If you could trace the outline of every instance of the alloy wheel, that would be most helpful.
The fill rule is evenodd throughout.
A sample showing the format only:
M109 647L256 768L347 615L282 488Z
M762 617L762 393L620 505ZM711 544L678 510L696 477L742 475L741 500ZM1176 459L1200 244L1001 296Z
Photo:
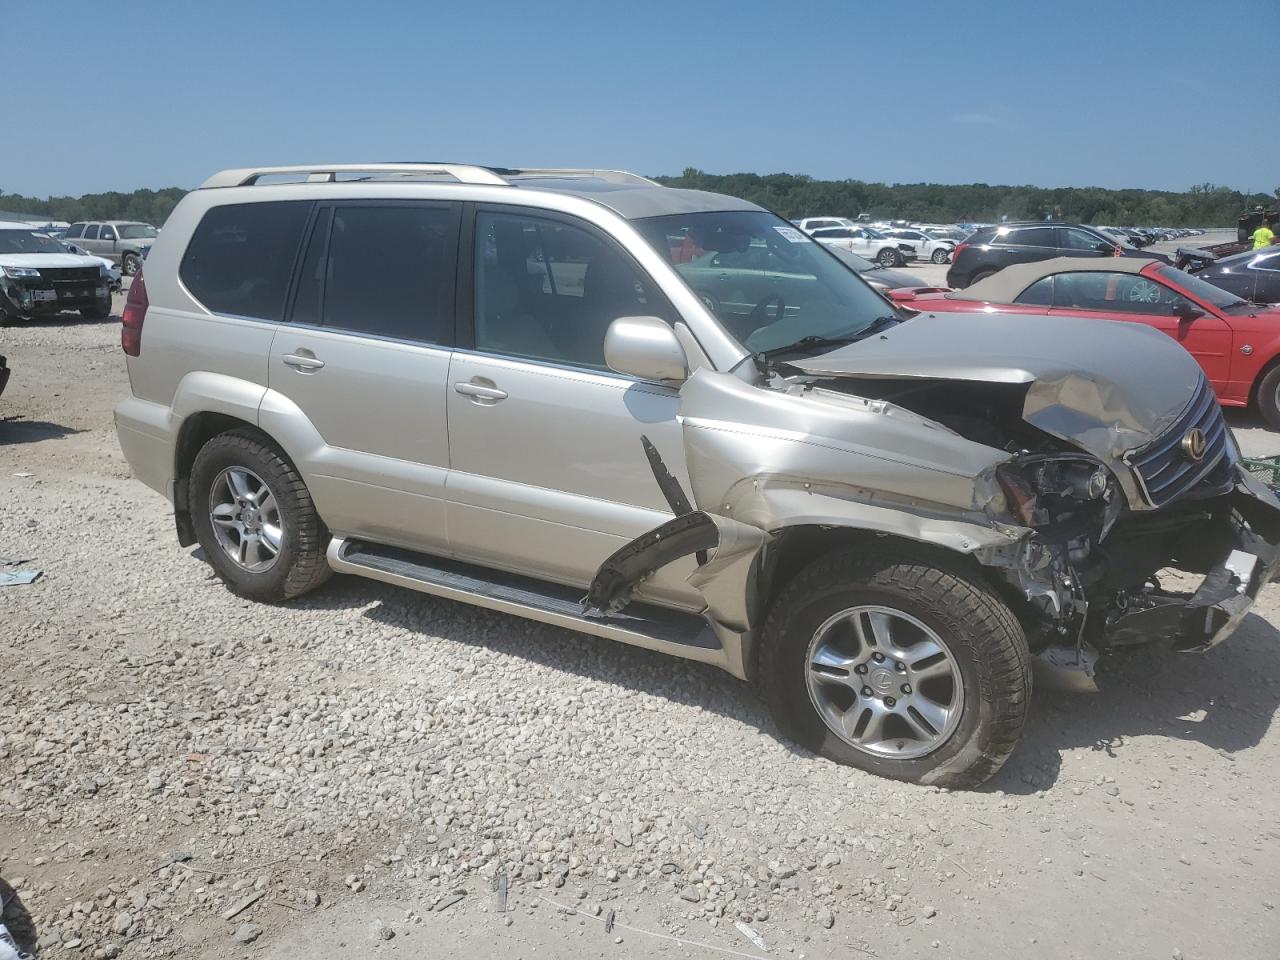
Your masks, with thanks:
M258 475L244 467L233 466L220 471L209 491L209 516L216 539L227 556L240 568L251 573L265 572L275 564L285 537L285 530L276 499L269 487Z
M826 620L816 631L809 645L805 663L807 689L812 703L828 728L849 746L880 758L907 759L922 757L940 748L957 728L963 709L964 690L958 663L936 632L916 618L891 607L868 605L844 609Z

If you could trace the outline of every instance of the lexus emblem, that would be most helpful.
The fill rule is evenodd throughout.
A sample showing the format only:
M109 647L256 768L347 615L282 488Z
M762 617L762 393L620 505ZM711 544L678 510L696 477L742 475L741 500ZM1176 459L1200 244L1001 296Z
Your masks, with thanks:
M1203 431L1199 428L1191 428L1184 436L1181 442L1181 448L1188 458L1197 462L1203 460L1206 452L1206 441Z

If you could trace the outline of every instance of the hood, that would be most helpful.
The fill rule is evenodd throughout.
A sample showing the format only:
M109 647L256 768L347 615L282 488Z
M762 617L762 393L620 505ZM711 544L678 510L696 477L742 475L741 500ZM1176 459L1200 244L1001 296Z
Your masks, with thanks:
M948 380L1027 385L1022 414L1027 423L1111 462L1166 431L1190 403L1204 376L1194 358L1164 334L1143 324L1004 313L971 313L958 322L955 316L922 314L890 330L826 354L788 361L789 365L813 376L839 378Z
M923 287L930 286L922 279L909 273L894 269L871 269L860 274L864 279L876 281L892 289L908 287Z
M25 267L40 269L98 267L101 263L100 257L84 256L67 253L29 253L27 254L0 254L0 266Z

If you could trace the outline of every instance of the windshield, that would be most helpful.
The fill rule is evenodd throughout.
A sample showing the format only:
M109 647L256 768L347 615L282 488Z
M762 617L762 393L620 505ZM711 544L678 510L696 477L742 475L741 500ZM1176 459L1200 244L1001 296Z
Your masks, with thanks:
M782 219L762 211L688 213L636 220L633 224L658 252L664 255L731 334L751 352L761 352L797 342L807 337L834 338L854 336L890 311L884 298L820 245Z
M0 229L0 254L64 253L58 242L46 235L26 230Z
M1229 309L1243 305L1247 305L1245 301L1223 289L1168 265L1161 265L1157 270L1160 276L1173 283L1200 299L1220 309Z
M154 239L158 234L156 228L146 224L124 224L118 226L119 235L121 239Z
M879 265L851 251L837 246L828 246L827 251L856 272L861 273L879 269Z

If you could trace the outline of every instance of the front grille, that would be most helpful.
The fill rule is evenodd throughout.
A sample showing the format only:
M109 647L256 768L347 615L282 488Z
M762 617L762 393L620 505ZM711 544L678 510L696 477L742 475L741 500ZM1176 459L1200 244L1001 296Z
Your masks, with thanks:
M45 289L54 289L60 291L64 289L79 289L89 286L97 286L101 276L100 270L96 267L86 268L40 268L40 286Z
M1130 454L1128 460L1138 474L1148 499L1155 507L1164 506L1191 490L1213 473L1225 456L1227 427L1218 402L1207 380L1202 378L1199 388L1185 411L1170 429L1155 440ZM1198 462L1183 450L1184 438L1196 427L1203 433L1206 452Z

